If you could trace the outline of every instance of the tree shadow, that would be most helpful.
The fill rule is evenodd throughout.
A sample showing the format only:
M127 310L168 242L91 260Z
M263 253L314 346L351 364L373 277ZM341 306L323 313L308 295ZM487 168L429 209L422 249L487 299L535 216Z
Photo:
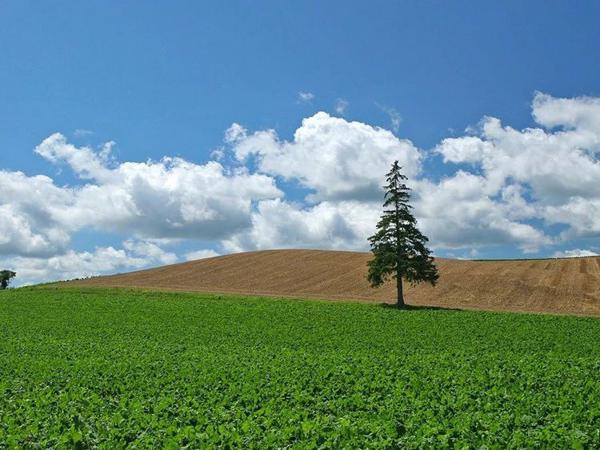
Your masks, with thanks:
M379 305L384 308L400 311L465 311L464 309L453 307L436 306L420 305L405 305L401 307L396 306L396 304L386 303L380 303Z

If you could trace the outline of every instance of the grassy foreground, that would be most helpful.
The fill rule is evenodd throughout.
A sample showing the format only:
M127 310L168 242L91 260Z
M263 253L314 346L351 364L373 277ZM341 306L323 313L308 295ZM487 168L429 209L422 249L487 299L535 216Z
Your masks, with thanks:
M0 448L25 447L136 448L285 447L482 447L600 447L600 319L517 314L432 310L399 311L376 305L132 291L128 290L31 288L0 292Z

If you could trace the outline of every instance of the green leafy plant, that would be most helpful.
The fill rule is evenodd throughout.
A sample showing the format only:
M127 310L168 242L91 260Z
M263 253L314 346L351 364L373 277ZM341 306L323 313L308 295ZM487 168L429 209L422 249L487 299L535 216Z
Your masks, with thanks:
M236 296L149 292L121 289L83 289L50 287L9 290L0 295L0 449L27 448L578 448L600 448L600 319L593 318L421 309L399 310L376 305Z

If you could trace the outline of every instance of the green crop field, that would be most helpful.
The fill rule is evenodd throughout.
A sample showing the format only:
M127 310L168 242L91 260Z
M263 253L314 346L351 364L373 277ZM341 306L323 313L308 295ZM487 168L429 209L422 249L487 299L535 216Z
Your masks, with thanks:
M294 447L304 448L465 447L469 448L544 447L600 448L600 319L589 318L419 309L400 311L378 305L99 289L49 288L0 291L0 448L267 448Z

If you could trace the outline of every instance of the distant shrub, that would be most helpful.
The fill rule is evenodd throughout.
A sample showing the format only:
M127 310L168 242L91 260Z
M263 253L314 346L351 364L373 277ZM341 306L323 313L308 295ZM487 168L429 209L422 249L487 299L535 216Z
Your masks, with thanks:
M9 286L10 280L16 276L16 272L15 272L8 270L3 270L1 271L0 272L0 289L5 289Z

